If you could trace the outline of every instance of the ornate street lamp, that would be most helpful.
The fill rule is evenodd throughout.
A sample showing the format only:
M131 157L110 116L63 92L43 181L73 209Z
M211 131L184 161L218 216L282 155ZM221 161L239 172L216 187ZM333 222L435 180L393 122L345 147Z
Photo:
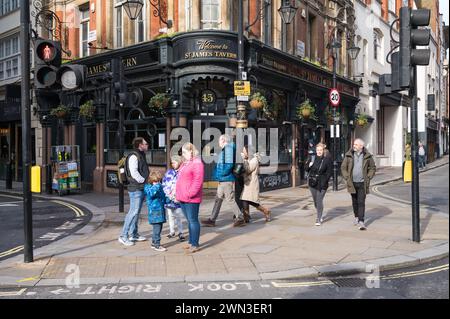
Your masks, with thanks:
M294 18L298 8L292 5L290 1L291 0L284 0L282 5L281 6L278 10L278 11L280 14L284 24L290 24Z
M124 9L126 12L130 20L134 20L138 18L141 12L143 7L143 3L142 0L126 0L123 4Z
M286 26L292 22L294 18L298 8L292 5L290 0L283 0L281 7L278 10L279 14L280 14L283 21L282 28L282 44L281 49L282 51L286 51L286 41L287 43L286 36L287 38Z
M349 53L351 59L354 60L356 59L361 49L361 48L358 47L354 45L350 46L352 47L347 48L347 52Z

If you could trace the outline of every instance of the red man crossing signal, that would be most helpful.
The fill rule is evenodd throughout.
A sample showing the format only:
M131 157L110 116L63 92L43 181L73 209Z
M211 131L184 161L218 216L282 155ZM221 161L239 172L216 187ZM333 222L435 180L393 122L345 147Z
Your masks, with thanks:
M37 39L35 43L35 48L34 53L35 59L34 78L35 88L40 89L55 89L57 86L57 71L61 64L61 46L60 42L56 41L41 39Z

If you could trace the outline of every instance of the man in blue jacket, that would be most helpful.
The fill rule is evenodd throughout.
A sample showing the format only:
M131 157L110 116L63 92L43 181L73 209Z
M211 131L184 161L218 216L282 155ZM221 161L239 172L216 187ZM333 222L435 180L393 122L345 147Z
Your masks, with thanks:
M235 216L237 216L233 225L235 227L246 225L243 216L243 215L235 200L235 183L236 179L233 173L234 164L236 151L236 147L234 143L232 143L230 136L225 134L220 136L219 145L222 149L219 155L217 164L216 165L213 178L219 182L214 206L210 217L201 221L204 226L215 227L215 222L219 214L222 203L224 199L229 203Z

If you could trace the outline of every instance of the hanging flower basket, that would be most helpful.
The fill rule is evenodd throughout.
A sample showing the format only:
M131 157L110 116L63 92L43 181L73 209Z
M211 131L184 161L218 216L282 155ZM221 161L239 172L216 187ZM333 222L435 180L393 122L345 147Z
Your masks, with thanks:
M92 120L95 114L95 109L96 109L92 100L89 100L84 103L85 104L80 105L79 114L81 116L87 119L88 120Z
M250 103L251 108L255 109L259 109L263 108L267 106L267 101L265 97L259 92L255 92L251 97Z
M53 109L50 111L50 115L54 116L60 119L62 119L66 117L70 112L70 108L64 105L59 105L58 107Z
M301 103L297 108L297 114L298 118L305 120L308 119L316 119L315 114L315 108L312 103L309 99L307 99Z
M168 107L170 99L169 98L165 93L157 93L157 94L153 96L150 100L148 105L152 112L153 113L158 116L165 116L165 109Z
M364 127L368 124L368 116L365 114L361 113L357 115L355 119L356 125L363 128Z

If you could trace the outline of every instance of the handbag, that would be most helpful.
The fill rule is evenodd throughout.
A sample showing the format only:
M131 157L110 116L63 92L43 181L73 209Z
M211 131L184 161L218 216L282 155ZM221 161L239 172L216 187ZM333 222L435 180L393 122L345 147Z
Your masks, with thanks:
M311 173L308 177L308 184L309 186L314 188L318 186L319 182L319 174L317 174L311 175ZM321 167L323 163L323 158L321 162L321 163L317 172L320 172Z
M239 177L243 175L244 171L244 165L241 163L235 163L233 167L233 171L232 172L235 177Z

